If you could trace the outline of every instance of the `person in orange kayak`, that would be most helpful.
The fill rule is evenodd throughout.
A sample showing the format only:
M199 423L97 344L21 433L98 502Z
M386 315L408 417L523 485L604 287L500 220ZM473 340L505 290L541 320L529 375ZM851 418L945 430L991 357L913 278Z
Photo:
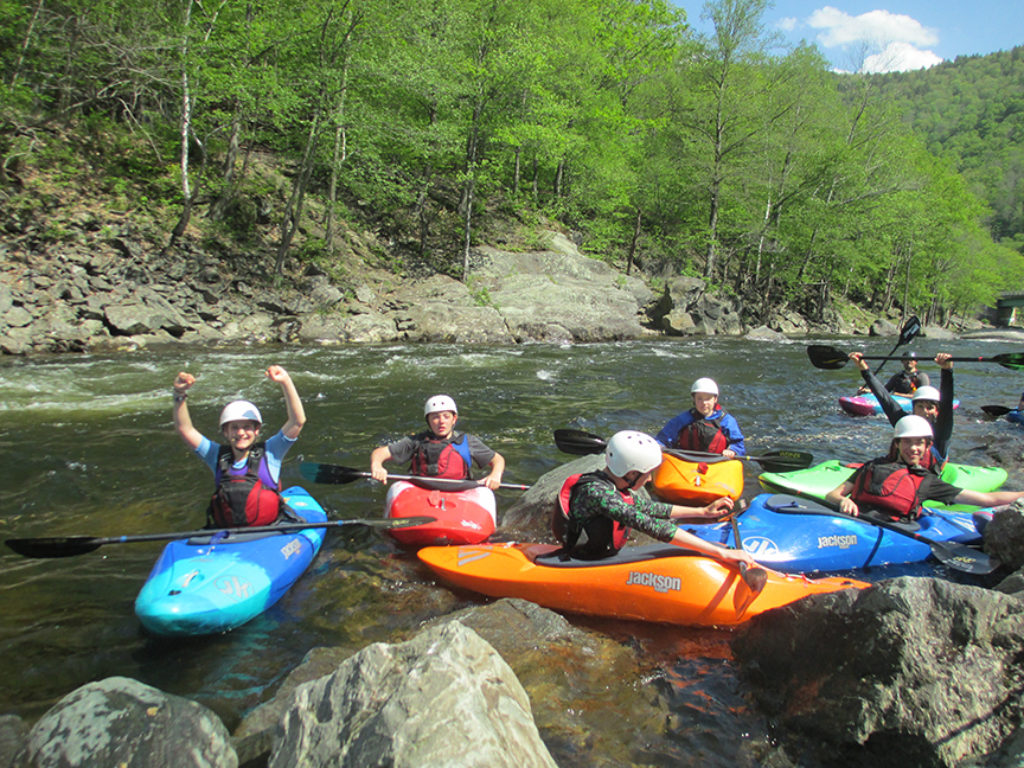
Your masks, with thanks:
M383 462L392 461L402 464L410 462L410 474L457 479L471 479L471 466L490 467L490 473L478 482L492 490L498 489L505 466L505 459L473 435L457 432L454 428L459 416L455 401L449 395L436 395L427 399L424 409L428 429L375 449L370 456L370 470L372 477L382 483L387 481L387 472Z
M637 494L649 481L662 460L661 446L650 436L642 432L627 430L618 432L609 439L605 452L605 467L601 470L569 477L563 485L552 521L553 532L569 557L592 560L613 555L624 546L630 529L635 529L658 540L696 551L727 563L755 565L754 557L742 550L728 549L703 540L677 527L680 521L707 521L728 515L733 507L733 500L725 496L703 507L691 507L658 502Z
M935 361L940 367L940 390L925 382L917 387L912 396L912 413L926 419L932 424L934 437L929 454L923 464L939 474L948 460L953 427L954 386L952 357L950 353L940 352L935 357ZM851 352L848 357L856 363L867 386L878 401L888 419L893 426L908 414L894 398L873 372L861 352Z
M922 502L932 500L948 504L962 504L989 507L1007 505L1024 496L1024 491L995 491L986 493L959 488L943 481L935 474L924 467L932 442L932 426L924 417L910 414L899 420L895 425L889 453L864 464L845 482L828 493L824 498L842 512L854 516L876 514L888 520L914 520L922 514Z
M248 400L236 400L228 403L220 413L220 429L228 444L219 445L206 438L193 426L187 406L188 393L197 380L194 375L183 371L178 373L173 383L174 403L173 414L175 427L180 437L214 472L216 487L207 514L208 527L240 527L272 524L281 517L291 519L292 515L280 497L279 475L283 457L297 439L305 423L305 413L294 383L285 369L278 365L271 365L265 372L266 377L280 385L283 393L288 418L280 431L264 442L259 441L262 419L259 409Z
M667 448L718 453L730 458L746 455L744 437L735 418L719 405L719 388L714 380L704 377L696 380L691 387L693 407L671 419L656 436L657 442Z

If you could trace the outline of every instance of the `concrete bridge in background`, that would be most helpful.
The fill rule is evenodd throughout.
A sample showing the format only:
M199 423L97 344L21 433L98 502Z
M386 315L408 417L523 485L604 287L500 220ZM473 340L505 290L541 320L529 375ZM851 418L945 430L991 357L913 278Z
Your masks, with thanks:
M1024 324L1024 319L1020 310L1024 308L1024 293L1004 293L996 303L996 325L1002 327L1020 325Z

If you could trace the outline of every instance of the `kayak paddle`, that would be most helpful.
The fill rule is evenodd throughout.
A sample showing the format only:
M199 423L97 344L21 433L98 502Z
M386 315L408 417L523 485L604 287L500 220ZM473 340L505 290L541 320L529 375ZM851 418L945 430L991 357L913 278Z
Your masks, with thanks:
M762 591L767 581L768 575L766 569L759 567L750 567L744 562L739 562L739 572L754 596ZM730 514L729 519L733 531L736 548L742 550L743 546L738 524L736 518L736 514ZM747 503L741 500L741 513L745 508Z
M387 528L394 528L426 524L437 520L432 515L394 519L363 519L331 520L316 522L301 522L239 528L203 529L179 532L101 537L79 536L6 539L6 545L20 555L33 558L49 558L75 556L95 550L104 545L156 541L163 541L223 535L220 542L227 541L232 534L285 532L315 528L324 528L353 525Z
M900 346L908 343L920 333L921 329L920 321L916 316L912 316L906 322L901 330L898 341L889 354L879 365L874 372L877 375L886 362L896 351Z
M605 440L597 435L580 430L570 429L555 429L554 436L556 446L563 452L575 455L589 455L603 452L607 444ZM777 472L806 468L813 462L813 454L791 450L779 450L756 456L736 456L734 459L759 462L766 471ZM714 463L733 460L721 454L664 448L662 452L693 463Z
M845 366L849 360L848 355L841 350L827 345L809 345L806 349L812 365L818 368L836 370ZM951 357L950 361L963 362L987 362L996 363L1006 368L1014 370L1024 370L1024 353L1020 352L998 354L990 357ZM864 360L895 359L891 356L875 356L863 355Z
M372 478L371 472L343 466L311 462L301 462L299 468L300 473L307 481L324 484L346 484L362 478ZM457 490L466 490L484 485L476 480L467 480L388 473L388 479L405 480L430 488ZM518 484L500 483L499 488L517 490L528 490L531 486Z
M1001 562L981 551L956 542L940 542L920 535L915 532L906 530L898 525L872 517L861 516L856 518L879 527L913 539L929 546L936 559L953 569L976 575L986 575L991 573L1001 566Z
M981 408L984 413L994 417L1000 417L1020 410L1016 408L1011 408L1000 405L982 405Z

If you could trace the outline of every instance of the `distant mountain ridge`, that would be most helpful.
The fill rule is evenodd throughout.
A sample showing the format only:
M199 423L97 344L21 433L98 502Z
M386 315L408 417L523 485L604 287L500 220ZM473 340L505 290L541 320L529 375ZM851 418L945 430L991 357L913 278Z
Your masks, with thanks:
M882 93L896 103L908 125L924 138L930 151L953 162L970 184L973 191L991 206L990 230L995 239L1024 253L1024 92L1024 50L1024 45L988 55L964 56L926 70L873 76Z

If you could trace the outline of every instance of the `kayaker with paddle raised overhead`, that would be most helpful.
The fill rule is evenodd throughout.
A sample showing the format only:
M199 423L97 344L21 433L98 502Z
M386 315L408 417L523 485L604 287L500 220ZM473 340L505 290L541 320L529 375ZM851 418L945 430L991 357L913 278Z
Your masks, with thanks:
M230 401L220 413L220 429L228 444L220 445L209 440L193 426L187 406L188 394L197 378L184 371L177 374L173 383L175 428L183 440L214 472L216 487L207 514L209 527L237 527L270 525L282 517L291 517L279 494L279 478L282 459L297 439L305 423L305 413L299 396L290 375L280 365L271 365L265 372L266 377L280 385L283 393L288 417L281 430L265 442L258 441L263 422L260 412L253 403L243 400Z
M952 354L940 352L934 358L940 369L940 389L930 386L927 377L911 396L913 414L926 419L932 426L934 436L928 456L921 464L939 474L949 458L949 449L953 428L954 383ZM908 414L881 383L860 352L851 352L849 358L855 361L867 386L875 396L893 427Z
M889 453L864 464L845 482L828 493L824 498L845 514L858 516L864 512L871 512L893 521L914 520L922 514L922 502L929 500L950 504L976 505L982 507L993 507L1009 504L1024 496L1024 491L995 491L985 493L963 489L945 482L923 465L931 448L932 438L932 426L925 418L910 414L899 420L895 425Z
M449 395L436 395L427 399L423 409L428 429L375 449L370 456L370 471L373 478L384 484L389 478L383 462L392 461L402 464L411 461L410 474L423 476L470 480L472 466L490 467L490 473L477 482L494 491L500 486L505 464L504 458L473 435L454 430L458 417L456 402Z
M735 418L719 405L719 389L717 383L709 378L703 377L696 380L690 388L693 407L671 419L656 436L657 442L667 448L718 453L730 458L746 455L744 437Z
M635 529L660 541L684 547L729 563L756 565L752 555L742 550L728 549L703 540L679 528L677 521L706 521L727 515L733 507L732 499L723 497L702 507L690 507L653 501L635 493L645 486L662 460L661 446L650 435L626 429L609 438L605 452L605 467L601 470L569 477L563 485L552 521L553 532L562 544L568 556L583 559L597 559L613 555L624 546L630 529Z

